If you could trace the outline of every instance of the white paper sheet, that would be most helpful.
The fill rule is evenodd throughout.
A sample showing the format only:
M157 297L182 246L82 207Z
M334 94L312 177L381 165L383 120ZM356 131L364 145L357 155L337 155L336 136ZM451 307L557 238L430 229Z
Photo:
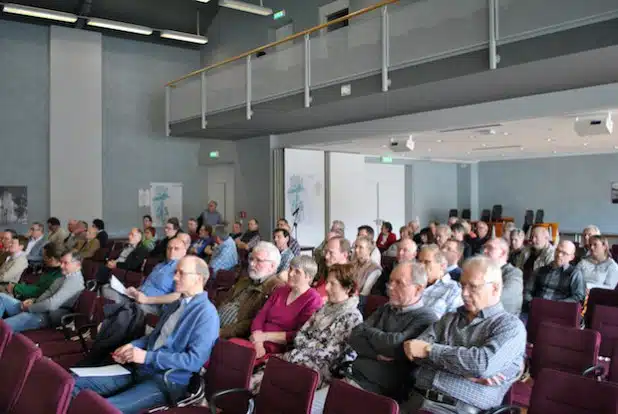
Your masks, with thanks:
M131 372L119 364L105 366L89 368L71 368L70 370L77 375L81 377L103 377L112 376L127 375Z
M127 296L126 292L126 288L113 274L110 279L110 287L114 290L123 295Z

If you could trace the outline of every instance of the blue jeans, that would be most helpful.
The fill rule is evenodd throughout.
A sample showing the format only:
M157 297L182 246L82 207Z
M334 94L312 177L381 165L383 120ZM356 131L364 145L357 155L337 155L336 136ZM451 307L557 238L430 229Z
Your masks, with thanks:
M137 414L145 410L160 405L168 404L165 391L166 387L162 375L138 375L135 383L132 375L127 375L100 377L75 377L75 386L73 392L73 398L83 389L89 389L99 394L107 399L107 401L113 405L124 414ZM183 396L186 390L186 386L179 384L170 384L169 392L172 397L176 399Z
M0 293L0 316L6 314L8 317L4 320L12 329L15 332L38 329L47 326L47 321L45 315L37 313L23 312L21 308L21 301L20 301L5 293Z

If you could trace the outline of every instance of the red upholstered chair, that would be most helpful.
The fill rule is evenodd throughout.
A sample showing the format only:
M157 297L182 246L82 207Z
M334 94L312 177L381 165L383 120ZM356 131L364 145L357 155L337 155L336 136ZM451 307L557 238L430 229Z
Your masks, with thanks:
M67 412L67 414L122 414L121 412L109 403L102 397L90 390L82 390L71 403Z
M340 380L334 380L331 384L326 399L323 414L356 414L360 413L399 414L399 406L395 401L387 397L363 390L346 383Z
M536 385L536 379L541 371L547 368L580 375L589 368L596 366L598 358L601 339L601 335L597 332L592 330L566 327L545 322L541 325L530 363L529 372L534 381L534 386L529 382L524 383L520 382L514 383L510 392L514 404L521 406L529 406L531 392Z
M211 413L216 414L219 401L225 396L237 394L241 394L255 401L255 414L291 413L298 414L309 414L318 382L319 375L316 371L300 365L290 363L274 356L267 363L259 394L254 397L249 390L240 388L223 391L213 395L209 402Z
M590 290L587 301L587 306L586 313L584 317L585 325L587 327L591 327L592 323L592 318L595 313L595 307L599 305L609 307L618 307L618 291L598 288L594 288Z
M82 274L85 280L94 280L99 269L103 264L92 259L84 259L82 262Z
M545 369L540 372L532 393L528 414L551 414L555 413L566 414L613 414L618 412L618 386L605 382L599 382L593 379L573 374L550 369Z
M615 345L618 344L618 307L613 307L600 305L596 304L593 313L591 320L591 329L597 331L601 334L601 344L599 354L603 357L611 357Z
M581 311L581 305L577 303L552 301L535 297L532 301L527 326L527 331L528 335L527 342L535 344L541 323L546 322L575 328L579 326Z
M125 269L115 268L111 270L111 275L115 276L117 279L123 283L125 283L125 276L127 272L127 270Z
M0 388L0 412L7 413L12 409L22 391L25 382L34 364L41 356L41 352L32 341L20 334L13 334L0 359L0 371L3 382Z
M388 303L388 297L379 295L368 295L366 301L363 313L363 316L365 320L369 318L377 309L387 303Z
M7 325L1 318L0 321L0 357L2 356L5 349L12 335L12 331L9 325Z
M104 262L108 257L110 252L110 248L104 247L106 248L99 248L92 257L93 261L98 262Z
M124 283L126 287L130 287L139 288L142 284L144 279L144 275L141 273L133 271L127 271L125 275L125 278Z
M68 372L52 361L46 358L39 358L34 364L27 378L21 394L12 410L11 409L10 414L65 414L68 407L74 385L74 379Z

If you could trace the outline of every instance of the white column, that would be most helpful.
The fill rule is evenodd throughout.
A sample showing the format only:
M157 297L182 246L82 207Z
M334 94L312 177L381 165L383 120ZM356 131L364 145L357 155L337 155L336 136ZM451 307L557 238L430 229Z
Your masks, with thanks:
M480 218L479 201L479 176L478 163L470 164L470 189L471 193L470 196L471 220L477 220Z
M102 217L102 36L98 33L61 27L51 26L50 31L50 175L50 214L59 218L65 224L67 219L74 218L89 221Z

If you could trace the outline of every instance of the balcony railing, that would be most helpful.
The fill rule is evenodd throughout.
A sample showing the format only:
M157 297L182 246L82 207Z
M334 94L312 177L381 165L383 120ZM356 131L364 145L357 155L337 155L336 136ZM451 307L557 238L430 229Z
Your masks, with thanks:
M395 4L398 0L386 0L330 22L295 34L283 39L195 71L166 84L166 132L170 133L170 123L201 117L201 128L207 128L209 115L232 109L245 108L247 120L253 117L252 105L281 97L302 93L305 108L311 106L311 92L318 88L376 74L381 74L381 88L385 93L390 87L389 71L484 49L489 49L488 69L495 69L499 64L498 46L618 17L618 2L613 0L427 0L405 5ZM327 26L350 20L349 26L335 31L326 31ZM257 58L256 53L266 51L267 55Z

